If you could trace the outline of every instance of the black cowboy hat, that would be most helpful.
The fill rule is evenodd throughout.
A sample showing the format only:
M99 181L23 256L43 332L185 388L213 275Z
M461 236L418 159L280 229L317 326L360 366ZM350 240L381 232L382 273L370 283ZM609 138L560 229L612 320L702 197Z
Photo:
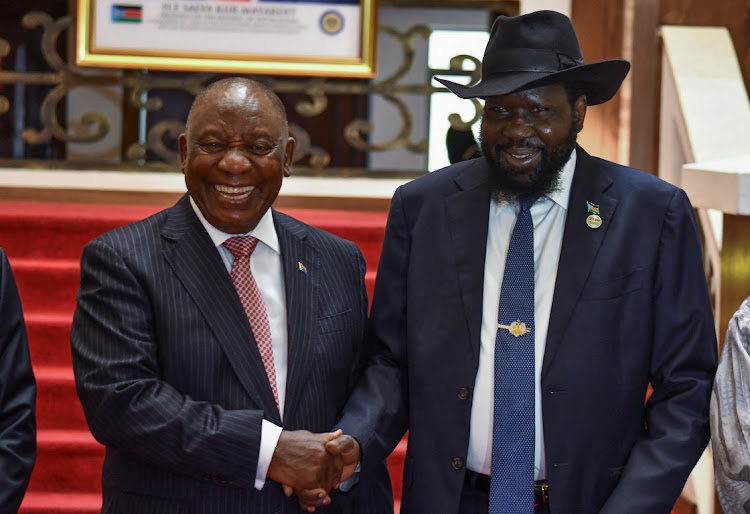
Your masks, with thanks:
M466 86L442 79L436 79L461 98L482 98L508 94L552 84L567 82L578 82L586 93L588 106L604 103L614 96L630 68L630 62L621 59L607 60L590 64L584 63L575 31L569 18L561 13L553 11L539 11L515 17L499 16L494 22L481 65L482 80L473 86Z

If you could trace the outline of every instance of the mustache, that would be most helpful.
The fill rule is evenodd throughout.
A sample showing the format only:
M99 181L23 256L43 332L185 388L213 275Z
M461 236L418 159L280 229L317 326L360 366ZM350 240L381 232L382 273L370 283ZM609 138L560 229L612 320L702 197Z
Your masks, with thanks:
M506 150L513 149L524 148L544 151L547 147L542 143L543 142L528 138L523 140L515 142L509 142L501 144L497 143L493 146L496 153Z

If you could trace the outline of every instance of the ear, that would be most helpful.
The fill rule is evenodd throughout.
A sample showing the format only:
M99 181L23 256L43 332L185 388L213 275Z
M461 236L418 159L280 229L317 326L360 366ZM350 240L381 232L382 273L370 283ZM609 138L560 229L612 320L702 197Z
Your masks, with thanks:
M187 157L187 142L185 133L181 133L178 140L180 159L180 167L183 174L185 174L185 170Z
M573 115L575 119L576 125L576 132L580 133L583 128L587 107L587 100L585 95L581 95L575 102L573 106Z
M285 149L285 155L283 167L283 173L284 177L289 177L292 173L292 164L294 155L294 151L296 146L296 141L293 137L289 137Z

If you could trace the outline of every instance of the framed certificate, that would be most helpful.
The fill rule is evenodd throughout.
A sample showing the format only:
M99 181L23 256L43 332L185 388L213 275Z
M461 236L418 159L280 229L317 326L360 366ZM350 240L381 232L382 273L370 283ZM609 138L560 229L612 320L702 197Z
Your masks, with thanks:
M76 63L81 66L217 72L228 73L365 78L375 76L376 0L78 0L78 19L76 43Z

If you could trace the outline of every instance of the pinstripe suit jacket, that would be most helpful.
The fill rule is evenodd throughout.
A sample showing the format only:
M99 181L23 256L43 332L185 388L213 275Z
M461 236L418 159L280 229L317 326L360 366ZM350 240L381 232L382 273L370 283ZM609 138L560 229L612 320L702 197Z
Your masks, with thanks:
M76 385L92 434L107 447L103 475L103 512L142 513L252 513L300 512L295 500L284 497L279 485L269 480L260 492L254 488L262 419L282 425L248 320L218 252L190 206L187 194L176 205L146 219L102 235L84 247L81 263L81 283L71 336ZM370 352L362 343L367 311L364 259L356 245L274 211L274 221L281 245L287 301L289 357L284 429L330 430L338 418ZM379 513L393 511L390 480L384 462L363 462L359 485L346 494L333 491L333 505L319 511ZM306 265L308 273L298 271L298 261Z

